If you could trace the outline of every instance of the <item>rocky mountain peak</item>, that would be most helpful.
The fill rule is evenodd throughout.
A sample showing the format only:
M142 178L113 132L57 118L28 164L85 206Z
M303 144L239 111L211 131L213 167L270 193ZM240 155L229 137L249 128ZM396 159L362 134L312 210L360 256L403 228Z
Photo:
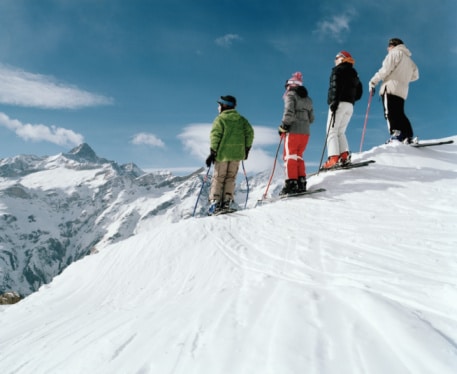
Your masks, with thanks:
M63 155L66 157L82 163L105 163L109 161L99 158L94 151L87 143L83 143L78 146L74 148L68 153Z

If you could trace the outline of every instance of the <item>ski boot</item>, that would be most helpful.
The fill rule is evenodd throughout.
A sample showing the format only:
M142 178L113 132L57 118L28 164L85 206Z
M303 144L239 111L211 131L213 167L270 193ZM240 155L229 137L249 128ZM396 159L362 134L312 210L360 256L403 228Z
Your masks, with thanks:
M295 179L289 179L285 181L285 184L283 188L280 192L279 195L281 196L285 195L298 193L298 181Z
M306 178L305 176L302 176L298 178L298 193L302 193L306 192L306 187L307 183Z
M349 152L348 151L344 151L346 152L341 153L339 157L339 162L338 160L339 165L344 166L345 166L351 163L351 156Z
M332 155L334 156L329 156L327 161L326 162L322 167L322 169L330 169L335 167L338 166L339 157L341 157L338 155Z
M208 214L209 216L215 214L215 213L220 211L221 209L221 204L219 200L210 200L210 205L208 210Z

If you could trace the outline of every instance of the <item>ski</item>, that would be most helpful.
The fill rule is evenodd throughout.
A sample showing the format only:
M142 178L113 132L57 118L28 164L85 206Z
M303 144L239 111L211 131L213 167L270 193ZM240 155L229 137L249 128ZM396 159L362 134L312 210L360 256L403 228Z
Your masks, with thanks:
M209 216L215 216L227 214L233 213L238 211L237 209L229 208L227 209L222 209L215 212L213 214L209 214Z
M430 142L419 143L411 144L409 145L416 148L418 148L432 146L436 146L448 144L451 144L455 141L451 140L446 141Z
M367 166L373 163L375 163L375 160L366 160L368 161L363 161L359 162L351 163L344 165L339 165L331 168L325 169L322 168L318 171L307 175L310 176L316 175L322 172L334 171L339 170L345 170L362 167Z
M322 188L318 188L320 189L309 190L305 192L300 193L288 194L277 196L269 198L263 198L258 200L256 206L258 205L262 205L264 203L269 203L273 202L290 198L297 198L322 192L326 191L326 189Z
M281 195L280 194L279 199L283 199L299 197L322 192L326 191L327 190L323 188L319 188L319 189L310 190L305 192L288 194Z

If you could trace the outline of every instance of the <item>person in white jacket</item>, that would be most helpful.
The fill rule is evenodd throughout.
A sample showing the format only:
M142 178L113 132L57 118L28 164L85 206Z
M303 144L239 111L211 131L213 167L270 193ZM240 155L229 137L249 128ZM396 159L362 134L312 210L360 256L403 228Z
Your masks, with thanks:
M389 40L388 49L388 53L383 62L381 67L374 75L369 82L369 90L373 93L376 86L381 80L383 82L380 89L380 94L383 104L385 117L387 121L388 129L391 136L390 141L397 140L406 143L411 143L413 136L413 130L410 122L404 111L405 101L408 95L409 83L419 79L419 72L417 67L411 58L411 53L401 39L393 38Z

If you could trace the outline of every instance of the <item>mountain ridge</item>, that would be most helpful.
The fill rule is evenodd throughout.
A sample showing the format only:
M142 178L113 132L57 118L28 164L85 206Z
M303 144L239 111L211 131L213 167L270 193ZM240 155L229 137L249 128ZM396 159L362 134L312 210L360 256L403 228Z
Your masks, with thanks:
M35 291L43 284L48 283L71 263L97 250L98 246L121 240L134 234L137 225L147 217L163 216L187 194L173 191L181 184L189 184L188 189L195 189L199 181L198 171L183 177L175 177L170 172L146 173L133 163L119 166L116 162L100 158L88 144L84 143L66 153L41 157L29 155L22 155L0 160L0 294L10 291L26 296ZM142 199L147 202L141 207L135 203Z

